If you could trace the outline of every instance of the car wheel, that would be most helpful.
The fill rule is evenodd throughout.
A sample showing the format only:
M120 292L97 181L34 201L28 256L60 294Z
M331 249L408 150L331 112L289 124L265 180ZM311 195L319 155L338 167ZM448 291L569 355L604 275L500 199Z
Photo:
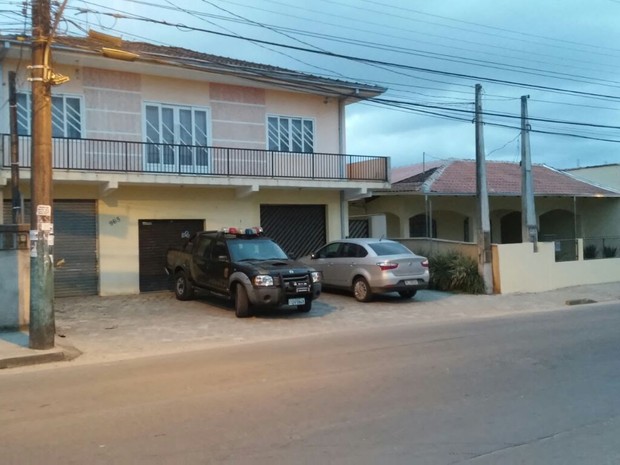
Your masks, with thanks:
M194 289L189 281L185 272L184 271L180 271L175 274L174 289L176 298L183 301L187 300L191 300L194 296Z
M303 305L299 305L298 304L297 309L301 312L307 313L311 311L312 307L312 299L311 297L307 297L305 302Z
M235 296L234 300L235 306L235 313L237 318L246 318L251 315L248 297L246 291L244 287L240 282L235 287Z
M405 299L409 299L415 296L417 292L417 290L407 290L405 291L400 291L398 292L401 298Z
M372 296L371 292L370 287L366 279L362 277L355 278L353 285L353 292L356 299L361 302L367 302L371 300Z

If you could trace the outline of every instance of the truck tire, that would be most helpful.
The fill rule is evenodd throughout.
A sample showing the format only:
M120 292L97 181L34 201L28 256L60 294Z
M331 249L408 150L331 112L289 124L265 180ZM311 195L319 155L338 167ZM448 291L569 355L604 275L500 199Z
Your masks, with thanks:
M192 285L189 281L185 272L183 271L179 271L175 273L174 282L174 287L175 295L178 300L184 301L193 299L194 295L194 289Z
M353 292L356 299L361 302L367 302L371 300L372 296L369 284L365 278L360 276L354 280L353 285Z
M297 307L298 311L305 313L307 313L311 311L312 307L312 299L311 297L307 297L305 303L302 305L298 305Z
M244 287L240 282L235 287L235 297L234 295L235 313L237 318L246 318L251 316L250 308L247 293Z

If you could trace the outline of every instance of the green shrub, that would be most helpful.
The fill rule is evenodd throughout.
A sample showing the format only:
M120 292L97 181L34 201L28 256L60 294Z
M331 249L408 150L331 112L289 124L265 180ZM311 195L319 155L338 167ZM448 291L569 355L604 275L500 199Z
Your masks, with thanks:
M448 291L459 291L473 294L484 293L484 282L478 271L478 264L474 259L453 251L446 253L436 254L429 257L430 269L430 287L434 289Z
M588 245L584 247L584 259L591 259L596 258L597 252L597 247L594 245Z
M606 258L611 258L616 256L617 249L616 247L612 247L604 246L603 249L603 256Z

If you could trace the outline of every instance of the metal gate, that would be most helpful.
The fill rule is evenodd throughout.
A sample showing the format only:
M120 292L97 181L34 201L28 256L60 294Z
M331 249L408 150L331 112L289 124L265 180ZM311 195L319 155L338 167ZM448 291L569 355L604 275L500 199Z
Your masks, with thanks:
M296 258L309 254L326 243L326 228L325 205L261 205L260 215L261 219L261 225L267 235L273 239L290 255Z
M366 218L362 219L353 219L349 220L349 236L347 237L354 238L369 238L369 220Z
M204 220L139 220L139 282L140 292L156 291L169 289L171 282L164 269L167 250L171 247L178 247L182 245L183 241L195 233L204 230Z
M54 293L55 297L98 295L97 227L96 200L54 200L53 207L54 238L53 255L55 265L54 272ZM4 214L5 222L10 219L12 206L10 201L4 201ZM26 201L24 207L24 220L29 223L30 213L30 202Z

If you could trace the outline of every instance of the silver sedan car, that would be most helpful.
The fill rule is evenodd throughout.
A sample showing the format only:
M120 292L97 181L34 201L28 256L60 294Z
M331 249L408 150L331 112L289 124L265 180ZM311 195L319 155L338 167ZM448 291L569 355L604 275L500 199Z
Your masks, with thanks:
M364 302L371 300L373 294L392 292L398 292L402 298L412 298L418 290L428 288L429 278L429 264L427 258L415 254L398 242L384 239L359 238L357 239L344 239L331 242L321 248L311 255L300 259L306 264L322 272L323 278L322 283L324 287L328 287L352 290L356 300Z

